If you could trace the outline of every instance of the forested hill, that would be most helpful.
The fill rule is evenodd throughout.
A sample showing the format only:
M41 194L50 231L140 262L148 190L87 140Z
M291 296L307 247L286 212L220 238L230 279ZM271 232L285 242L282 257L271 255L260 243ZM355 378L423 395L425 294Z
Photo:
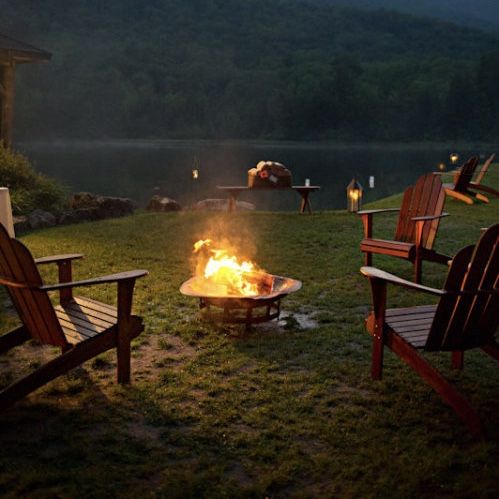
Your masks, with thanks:
M81 138L136 137L272 138L377 140L464 139L496 139L499 123L499 37L455 25L387 11L357 10L292 0L46 0L0 0L0 32L53 52L51 63L25 66L18 70L16 125L16 138L77 137Z
M345 6L369 9L387 9L424 16L438 18L446 21L487 30L499 32L499 4L498 0L389 0L309 0L316 3L337 6Z

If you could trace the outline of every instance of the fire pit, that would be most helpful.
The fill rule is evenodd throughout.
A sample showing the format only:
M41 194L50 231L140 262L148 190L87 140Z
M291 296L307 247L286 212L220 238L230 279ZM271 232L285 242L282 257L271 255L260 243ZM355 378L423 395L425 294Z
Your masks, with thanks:
M203 240L195 244L195 251L198 255L198 263L195 276L184 282L180 288L182 294L199 298L199 304L205 318L217 322L246 324L247 329L253 324L269 321L280 316L280 300L288 294L300 289L302 284L299 280L273 275L260 270L251 262L246 261L240 262L235 256L231 256L227 250L213 249L211 240Z

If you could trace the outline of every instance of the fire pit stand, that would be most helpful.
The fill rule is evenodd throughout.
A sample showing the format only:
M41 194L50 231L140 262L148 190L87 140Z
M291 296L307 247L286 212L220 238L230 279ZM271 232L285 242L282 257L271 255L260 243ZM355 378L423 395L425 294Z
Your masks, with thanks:
M252 299L235 299L200 297L199 304L205 318L213 322L217 322L237 324L246 324L247 330L254 324L266 322L279 317L280 313L280 303L281 297L254 300ZM213 312L212 307L219 309Z
M180 289L182 294L198 298L200 308L205 319L215 322L238 324L245 324L247 330L254 324L266 322L279 317L281 299L287 295L300 289L302 284L299 280L268 274L264 274L264 279L266 283L265 289L258 296L244 297L229 295L225 296L217 295L210 295L203 288L203 280L198 277L194 277L183 283Z

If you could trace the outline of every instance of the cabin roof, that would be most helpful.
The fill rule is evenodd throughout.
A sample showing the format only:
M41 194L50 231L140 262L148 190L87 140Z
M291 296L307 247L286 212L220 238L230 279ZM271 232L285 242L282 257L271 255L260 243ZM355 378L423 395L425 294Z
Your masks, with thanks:
M12 38L0 33L0 64L23 63L28 63L40 61L46 61L50 59L52 55L51 53L33 46Z

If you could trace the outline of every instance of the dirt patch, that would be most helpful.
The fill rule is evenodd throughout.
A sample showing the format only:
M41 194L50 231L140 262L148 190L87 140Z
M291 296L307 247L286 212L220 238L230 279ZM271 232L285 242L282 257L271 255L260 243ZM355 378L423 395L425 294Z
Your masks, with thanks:
M196 354L196 349L184 342L180 337L165 333L149 335L147 342L142 343L138 349L134 352L133 361L133 367L134 377L139 380L157 381L162 373L162 369L167 365L171 369L179 369L184 365L186 361L192 359Z

